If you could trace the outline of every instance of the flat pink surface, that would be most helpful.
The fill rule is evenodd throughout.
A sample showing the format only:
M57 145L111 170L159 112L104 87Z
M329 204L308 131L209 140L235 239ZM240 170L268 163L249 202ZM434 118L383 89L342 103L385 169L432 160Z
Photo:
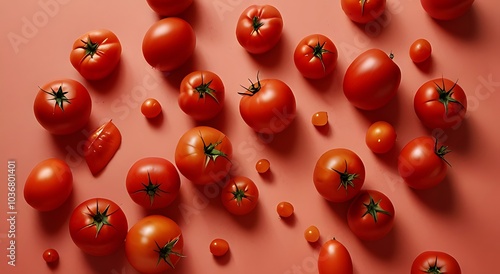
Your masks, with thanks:
M178 86L183 76L195 69L211 70L221 77L226 87L226 104L223 112L216 120L204 124L214 126L228 135L234 146L234 174L248 176L258 184L261 196L256 212L244 217L233 217L221 206L217 188L197 188L183 177L180 196L168 209L152 212L164 214L179 223L185 238L185 258L180 261L174 273L317 273L316 260L320 244L334 236L348 248L357 274L408 273L413 259L424 250L440 250L455 256L465 274L495 273L500 251L498 201L500 170L498 166L500 147L499 107L500 73L498 62L500 39L500 19L496 1L476 1L468 14L452 22L437 22L426 15L418 1L389 0L385 20L371 24L366 28L355 25L345 16L338 1L313 0L296 2L272 0L266 1L279 9L285 19L283 36L276 48L261 56L251 56L237 42L234 31L239 14L253 1L198 0L181 16L192 24L197 36L196 51L190 62L167 77L149 67L142 55L141 46L144 33L158 18L144 1L94 1L28 0L10 2L2 8L0 30L1 135L0 236L0 273L137 273L126 261L123 249L111 256L99 258L85 255L71 241L68 230L68 218L73 208L83 200L99 196L113 199L125 211L130 227L149 212L145 212L129 198L125 188L125 178L130 166L141 157L158 156L173 161L175 145L183 132L196 125L177 105ZM414 191L408 188L399 176L396 167L398 152L408 141L418 136L431 134L420 123L413 110L413 94L424 81L442 76L458 81L469 97L468 117L459 128L445 133L446 144L454 151L447 158L452 164L446 180L436 188L426 191ZM323 152L336 147L350 148L364 160L367 176L364 188L380 190L390 197L396 209L395 228L386 238L375 242L361 242L349 230L346 219L347 204L331 204L319 196L312 183L312 172L317 159ZM93 100L93 110L88 131L111 118L124 136L122 146L102 174L94 178L78 151L84 139L83 132L68 138L50 136L38 123L33 114L33 101L39 85L63 77L73 78L87 86ZM371 47L393 52L402 72L402 81L397 97L382 109L369 113L359 111L350 105L343 95L341 84L346 68L358 54ZM262 78L279 78L291 87L297 99L297 119L285 132L274 137L271 143L263 143L242 120L238 110L240 85L255 77L258 70ZM116 33L123 45L122 61L116 72L104 81L90 82L83 79L70 64L69 55L74 39L86 31L105 27ZM74 174L74 190L70 200L55 212L41 213L27 205L23 197L24 182L32 167L48 157L58 157L67 161ZM332 39L339 50L338 67L329 78L318 81L303 79L293 64L293 50L300 39L311 33L322 33ZM396 147L386 155L376 156L364 144L364 134L370 122L384 119L394 125L398 134ZM10 158L16 160L16 267L8 266L7 162ZM424 37L433 45L432 61L424 67L414 65L407 54L412 41ZM157 98L163 106L163 118L154 123L148 122L140 112L140 103L147 97ZM208 248L210 241L217 237L225 238L232 247L229 255L215 260ZM279 219L275 210L277 203L284 200L294 203L296 215L290 220ZM49 268L40 256L46 248L56 248L62 256L57 267ZM309 120L316 111L328 111L329 123L327 130L317 130ZM303 230L314 223L322 234L319 244L308 244L303 237ZM259 176L253 167L260 157L271 161L271 176ZM8 38L15 35L25 38L21 44L12 44ZM189 214L180 210L190 208Z

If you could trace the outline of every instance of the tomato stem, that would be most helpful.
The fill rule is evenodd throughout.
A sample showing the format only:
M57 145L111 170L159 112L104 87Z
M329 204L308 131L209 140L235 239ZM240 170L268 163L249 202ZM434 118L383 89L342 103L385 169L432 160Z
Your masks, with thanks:
M376 203L370 195L370 200L368 204L364 203L362 204L366 207L366 211L365 212L362 216L363 218L366 214L370 214L373 218L375 223L377 223L378 219L378 213L379 213L391 216L389 215L392 215L387 211L385 210L379 205L381 201L382 200L380 200L377 202Z
M87 228L95 226L96 228L96 233L95 238L97 238L102 228L107 225L108 226L112 226L109 222L108 220L109 216L113 214L115 212L107 213L110 207L109 203L102 213L99 209L99 200L96 199L96 211L95 213L87 206L88 213L86 213L92 220L93 221L82 228L81 229Z
M156 246L159 249L154 251L158 253L158 257L157 266L163 259L164 263L165 261L173 270L175 267L170 258L170 255L174 255L180 257L185 257L184 255L178 252L174 251L173 250L175 246L178 242L180 238L180 235L168 242L162 247L155 241Z
M321 44L319 43L319 39L317 43L314 47L309 45L308 45L313 51L313 57L315 57L319 59L323 69L323 71L326 71L326 68L323 59L323 54L328 53L332 53L328 50L324 49L324 47L326 43L326 41Z
M204 83L203 74L201 74L202 83L199 86L195 87L195 89L198 93L199 99L203 99L207 95L214 99L215 100L218 105L219 103L219 102L215 94L216 92L214 89L210 88L210 86L213 80L208 81L210 82Z
M439 139L435 138L434 151L436 155L444 161L447 165L451 167L451 164L443 157L450 152L452 151L448 149L448 146L440 146L438 149L438 140Z
M69 98L65 97L68 92L63 91L62 88L62 84L61 84L56 92L51 86L51 92L46 91L39 87L43 92L53 97L48 100L52 100L56 102L55 103L54 108L59 107L63 112L64 110L64 103L68 103L69 104L71 103Z
M89 56L91 57L89 58L93 58L94 54L96 54L99 46L101 44L92 42L90 36L88 36L87 41L81 40L81 41L83 44L83 46L79 47L85 50L85 54L83 58L82 57L82 61Z
M238 92L238 94L248 96L252 96L261 90L262 87L259 78L259 72L257 72L257 83L253 83L249 78L248 81L249 81L251 85L247 88L242 85L239 85L247 91L245 92Z
M454 93L453 89L457 86L458 79L449 90L446 90L445 84L444 82L444 78L442 78L442 87L438 85L435 81L434 83L436 86L436 90L438 93L438 101L442 103L444 106L446 116L448 113L448 105L451 103L458 104L461 108L465 108L463 104L457 100L452 97Z
M146 184L141 182L143 188L136 191L133 193L145 192L148 196L150 200L150 205L153 205L154 199L156 196L160 196L161 191L162 192L165 193L169 193L165 191L161 189L160 190L161 184L154 184L151 179L149 171L147 172L148 178L148 183Z
M253 29L252 34L259 31L260 27L262 27L264 24L260 19L258 16L254 16L252 19L252 23Z
M204 153L206 157L205 162L205 168L209 163L211 159L214 163L219 156L220 156L227 159L229 162L229 159L225 153L223 151L216 149L217 146L221 144L223 140L220 140L215 143L209 143L207 146L202 135L200 131L199 133L204 147Z
M348 190L348 186L355 187L354 183L353 182L359 175L355 173L351 174L347 172L348 167L347 162L345 159L345 168L344 172L341 172L337 170L332 168L332 170L339 174L340 178L340 183L337 189L337 190L341 188L342 187L346 190L346 194Z

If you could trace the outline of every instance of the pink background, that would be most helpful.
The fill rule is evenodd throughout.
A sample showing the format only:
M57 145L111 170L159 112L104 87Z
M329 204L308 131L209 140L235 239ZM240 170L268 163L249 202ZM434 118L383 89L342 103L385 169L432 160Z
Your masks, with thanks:
M255 1L229 0L197 0L181 17L191 23L197 35L196 52L188 64L166 77L150 68L142 57L141 44L144 33L158 18L144 1L124 1L28 0L10 2L1 10L0 39L2 99L1 104L1 174L0 273L136 273L126 260L123 249L113 256L98 258L85 255L71 241L68 230L68 217L75 206L86 199L99 196L110 198L119 204L126 213L130 227L143 216L152 213L164 214L178 222L184 232L186 257L177 266L175 273L316 273L316 257L321 243L334 236L349 249L356 273L408 273L413 259L424 250L440 250L455 256L465 273L493 273L500 253L498 206L499 176L498 160L500 128L498 124L500 77L498 62L500 20L496 1L476 1L468 14L452 22L437 22L428 17L417 0L389 0L385 19L371 24L367 29L353 24L342 12L339 1L312 0L296 2L272 0L266 1L279 9L284 19L283 37L275 49L261 56L251 56L238 45L234 32L236 22L242 10ZM178 86L183 76L195 69L207 69L219 74L226 87L226 103L223 113L216 119L204 124L216 127L228 135L234 146L234 174L247 176L256 182L262 196L254 213L244 217L233 217L220 205L217 188L196 188L183 177L180 196L168 209L147 213L130 200L125 188L125 178L130 166L141 157L158 156L173 161L175 145L182 133L196 124L177 105ZM469 111L465 122L455 130L447 131L442 137L453 151L447 158L452 164L446 180L436 188L426 191L413 191L404 184L396 169L398 151L411 139L431 133L420 124L413 110L413 94L424 81L442 76L458 81L469 97ZM390 197L396 209L395 228L386 238L375 242L361 242L350 232L345 218L348 204L332 204L320 197L312 183L312 171L317 159L324 152L337 146L354 150L365 163L367 176L364 188L380 190ZM74 78L87 87L94 101L91 121L86 130L90 131L111 118L123 134L122 146L103 173L94 178L79 153L86 131L67 137L50 136L37 122L32 109L37 86L62 77ZM370 113L358 111L346 101L341 86L344 72L352 60L361 52L374 47L393 53L402 73L402 82L397 97L384 108ZM297 117L291 127L268 143L262 142L242 120L238 111L240 84L247 85L247 78L254 78L258 70L262 78L279 78L291 87L297 99ZM69 63L69 54L73 40L87 31L105 27L116 33L123 45L122 61L114 74L104 81L90 82L83 79ZM58 157L67 161L74 174L74 191L70 200L59 209L48 213L37 212L24 202L23 193L24 182L32 167L48 157ZM323 33L333 40L339 51L338 67L330 77L319 81L304 80L294 66L292 55L298 40L311 33ZM17 180L16 267L7 266L7 162L10 158L17 161ZM364 144L364 135L369 123L384 119L394 125L398 134L396 147L386 155L374 156ZM418 68L408 57L408 48L413 41L422 37L428 39L433 47L432 61ZM140 112L140 103L147 97L157 98L163 106L163 117L153 122L147 121ZM213 258L207 246L214 237L224 237L231 245L231 253L220 259ZM295 206L295 216L289 220L280 220L275 211L276 204L285 199ZM56 248L61 255L60 263L52 269L40 257L45 248ZM312 114L323 110L329 113L329 124L326 129L316 129L310 122ZM319 243L311 245L304 240L303 231L310 225L317 225L322 235ZM253 167L259 158L270 159L272 173L266 176L259 176ZM23 44L13 45L8 38L14 35L24 37Z

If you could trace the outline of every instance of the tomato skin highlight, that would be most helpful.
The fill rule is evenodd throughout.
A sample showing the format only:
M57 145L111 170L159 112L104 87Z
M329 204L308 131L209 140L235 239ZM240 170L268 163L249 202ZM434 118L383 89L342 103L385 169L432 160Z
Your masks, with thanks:
M341 0L341 5L342 9L349 19L356 23L365 24L378 18L383 14L386 8L386 0Z
M256 184L250 179L246 177L242 176L235 176L229 180L225 185L222 190L221 198L223 206L231 213L235 215L245 215L250 213L256 208L258 201L259 196L259 192Z
M440 251L424 251L415 258L411 266L411 274L432 273L460 274L462 273L460 266L457 260L452 256L447 253Z
M163 17L167 17L174 16L178 15L186 10L190 7L193 2L193 0L147 0L147 2L151 9L159 15Z
M458 18L466 14L471 8L475 0L420 0L421 4L426 13L435 19L444 21L451 20Z
M321 79L332 73L336 66L337 65L338 53L336 46L329 38L321 34L312 34L303 38L298 44L294 52L294 63L296 67L303 76L310 79Z
M84 157L91 172L95 176L105 168L114 156L121 144L122 137L119 130L111 120L102 125L93 132L87 139L84 146Z
M242 47L250 53L255 54L262 54L272 49L280 40L283 28L283 20L281 14L274 6L268 5L251 5L242 12L238 20L236 28L236 36L237 40Z
M346 247L341 243L334 239L330 239L321 246L318 259L318 268L319 274L353 274L353 266L351 257Z

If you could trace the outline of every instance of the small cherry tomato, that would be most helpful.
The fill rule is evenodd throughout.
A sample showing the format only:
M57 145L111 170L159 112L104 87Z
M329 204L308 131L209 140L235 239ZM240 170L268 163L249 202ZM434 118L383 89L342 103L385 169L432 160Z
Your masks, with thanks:
M277 205L277 209L276 209L279 216L282 217L286 218L291 216L294 212L294 208L292 204L288 202L281 202Z
M367 131L365 140L366 144L371 151L375 153L385 153L392 149L395 143L397 136L395 129L392 125L384 121L377 121L370 126Z
M42 256L46 263L54 263L58 261L59 260L59 256L58 252L54 249L50 248L51 249L47 249L44 251Z
M320 237L320 233L318 228L316 226L312 225L311 224L304 232L304 237L308 242L313 243L318 241Z
M141 107L141 111L143 115L147 118L154 118L158 116L162 111L162 108L160 104L156 99L152 98L148 98L142 103Z
M314 126L325 126L328 122L328 116L327 112L321 111L319 112L315 112L317 113L313 114L311 121Z
M257 161L256 165L256 169L258 173L263 174L261 173L266 173L270 168L270 164L269 160L265 159L261 159Z
M415 63L420 63L426 61L431 55L432 49L431 45L428 40L422 39L417 39L417 40L413 42L411 46L410 45L409 53L411 60Z
M210 247L210 252L215 256L222 256L226 254L229 250L229 245L227 241L223 239L219 238L215 238L210 244L209 249Z

